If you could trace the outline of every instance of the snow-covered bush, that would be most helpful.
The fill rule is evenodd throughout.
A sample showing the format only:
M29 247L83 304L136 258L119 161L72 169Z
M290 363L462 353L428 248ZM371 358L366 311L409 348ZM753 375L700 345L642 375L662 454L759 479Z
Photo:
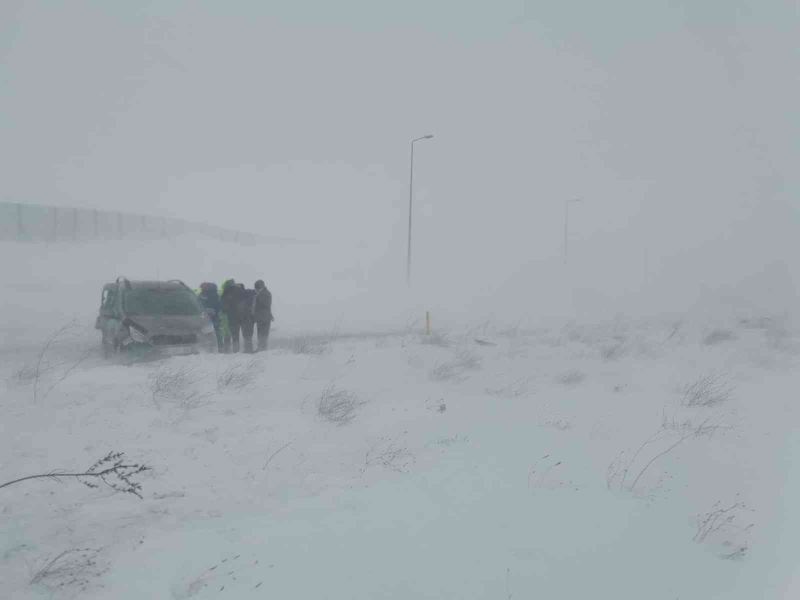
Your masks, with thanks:
M295 336L295 337L280 339L271 344L273 348L287 350L293 354L302 355L320 355L329 350L329 346L326 341L314 337L306 336Z
M255 358L248 361L236 363L225 368L217 377L217 387L218 391L233 390L241 390L251 385L254 382L262 364Z
M710 373L700 377L692 383L686 385L682 390L682 405L688 407L709 407L729 401L732 397L733 389L725 376L717 373Z
M414 461L414 457L407 448L398 444L393 440L382 439L370 447L365 454L365 463L362 472L366 471L369 467L378 466L397 472L406 472L408 468Z
M625 338L620 339L616 339L613 343L609 343L602 346L600 350L600 355L603 361L611 361L622 357L625 344Z
M346 390L336 388L332 383L323 390L318 401L318 413L320 417L329 422L339 425L344 425L350 423L355 418L358 408L365 403L359 400L355 394Z
M148 377L148 387L153 403L160 408L162 399L168 401L187 411L200 405L209 394L195 390L194 385L200 379L194 369L188 366L176 366L166 363Z
M643 442L633 451L621 451L607 469L606 480L609 489L634 493L642 493L647 475L657 462L674 451L685 442L691 439L710 435L716 429L708 427L714 423L710 417L698 424L693 424L686 428L675 431L662 424L658 430Z
M576 369L572 369L560 375L556 378L557 382L563 385L567 386L571 386L578 385L586 379L586 375L582 372Z
M13 371L8 381L13 385L32 385L32 401L43 400L60 384L68 378L93 353L90 348L82 347L79 336L80 328L76 321L72 321L53 332L44 342L37 354L35 361L22 365Z
M464 349L457 352L454 359L438 364L430 371L429 375L432 380L439 381L460 380L464 378L464 373L471 370L477 370L480 366L480 358L468 350Z
M703 344L708 345L714 345L735 340L737 336L732 331L725 329L714 329L703 337Z
M737 500L725 506L717 500L709 511L696 515L695 519L696 529L693 541L700 543L714 542L724 549L719 558L732 560L743 558L749 550L748 535L754 524L743 524L742 520L747 514L753 512L744 502L740 501L737 494Z
M47 558L43 566L36 570L30 580L30 585L46 588L52 597L88 591L94 580L104 574L109 569L100 556L100 549L90 548L73 548L64 551L52 558Z

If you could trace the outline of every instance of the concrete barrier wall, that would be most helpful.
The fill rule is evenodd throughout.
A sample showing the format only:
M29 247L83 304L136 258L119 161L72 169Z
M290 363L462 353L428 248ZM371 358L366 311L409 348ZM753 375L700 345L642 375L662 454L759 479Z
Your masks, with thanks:
M186 234L196 235L205 238L239 243L290 242L297 241L260 235L177 219L138 214L73 207L62 207L22 203L0 202L0 240L40 242L53 241L84 241L100 239L159 238L171 238Z

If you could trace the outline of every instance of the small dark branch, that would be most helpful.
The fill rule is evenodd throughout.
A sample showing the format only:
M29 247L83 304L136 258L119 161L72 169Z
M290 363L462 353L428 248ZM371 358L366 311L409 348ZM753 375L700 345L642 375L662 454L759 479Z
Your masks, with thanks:
M141 492L141 484L132 478L151 469L145 465L139 464L125 464L124 459L124 452L110 453L97 461L84 472L75 473L56 471L48 473L27 476L1 484L0 489L29 480L46 478L58 482L65 478L75 478L88 487L93 488L98 488L99 484L94 482L99 481L115 491L123 493L129 493L143 499Z
M46 398L57 386L68 378L71 374L74 371L89 358L92 354L90 350L85 350L78 359L71 364L68 365L66 369L56 381L52 383L42 396L42 399Z
M73 321L63 326L53 333L46 341L39 353L33 375L33 401L36 402L38 398L40 379L45 368L45 358L52 345L67 331L75 326L76 322Z
M271 454L267 459L261 470L266 470L269 465L274 458L280 453L287 448L292 444L291 440L280 447Z

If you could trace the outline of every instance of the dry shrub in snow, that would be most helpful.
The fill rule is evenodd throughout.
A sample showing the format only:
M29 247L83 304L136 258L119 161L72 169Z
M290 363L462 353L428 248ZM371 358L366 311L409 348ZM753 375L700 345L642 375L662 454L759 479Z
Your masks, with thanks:
M687 407L711 407L729 401L732 396L733 389L724 376L716 373L710 373L700 377L695 381L685 386L683 390L682 404Z
M710 511L696 515L696 531L692 541L700 543L716 541L727 549L719 556L725 559L739 559L745 556L749 548L747 537L754 524L743 525L741 521L744 515L753 512L743 502L739 501L737 495L737 500L729 505L724 505L719 501L714 504Z
M467 350L460 350L456 355L454 359L446 362L437 364L429 373L430 378L435 381L462 380L466 371L480 369L480 360L477 355Z
M773 322L777 319L767 316L756 316L754 317L744 317L739 319L739 326L746 329L766 329L772 326Z
M73 548L62 552L51 559L47 559L44 565L31 577L30 585L46 587L52 595L64 595L71 593L87 591L92 581L106 572L108 568L99 561L99 549L83 548Z
M344 425L350 423L355 418L357 410L364 403L357 398L355 394L346 390L338 389L332 384L324 389L321 394L318 403L318 413L320 417L329 422L339 425Z
M566 431L572 428L572 424L568 421L564 419L550 419L540 422L541 426L546 427L552 428L556 429L560 431Z
M440 438L433 442L435 445L448 447L460 443L468 443L470 437L459 434L455 435L450 437Z
M148 387L154 404L160 408L162 399L173 402L181 408L187 411L200 405L208 395L192 389L199 378L194 370L188 366L180 366L164 365L149 376Z
M36 370L34 365L25 364L13 371L9 379L9 382L15 385L23 385L30 384L36 376Z
M711 437L721 430L728 430L732 427L707 420L699 425L689 418L680 419L675 415L668 416L665 410L662 419L662 429L668 431L679 434L691 432L698 437Z
M37 355L35 362L21 366L14 371L9 382L16 385L32 385L32 398L34 402L45 398L61 383L65 380L93 353L89 350L80 348L80 342L77 336L80 331L79 325L75 320L63 326L51 334L44 342ZM54 353L61 358L54 358Z
M366 471L369 467L378 466L397 472L407 472L408 467L414 462L414 456L409 452L407 448L397 444L392 440L381 440L369 448L366 453L364 466L362 472Z
M625 341L624 339L618 339L613 343L604 345L600 350L600 356L605 361L611 361L622 357L624 351Z
M703 344L708 345L714 345L735 340L737 336L732 331L725 329L714 329L703 338Z
M749 511L748 507L742 502L737 500L737 501L727 506L723 505L718 501L713 505L711 510L705 513L696 516L696 531L693 541L700 542L706 541L710 536L727 530L731 530L740 533L746 532L753 527L753 523L743 527L737 523L743 512Z
M708 436L710 431L714 431L712 418L710 417L699 424L683 430L673 431L663 425L634 451L621 451L608 467L606 478L608 488L620 491L637 492L640 483L645 484L645 477L658 461L672 452L687 440Z
M586 379L586 375L582 372L578 370L573 369L566 372L562 374L557 377L557 382L563 385L570 386L577 385L581 383Z
M301 355L320 355L325 353L328 349L328 344L323 340L306 336L298 336L294 337L277 340L272 344L273 348L287 350L294 354Z
M497 387L485 389L486 393L497 398L517 398L528 393L530 381L529 378L523 378L518 380L510 382L504 385Z
M244 389L253 383L260 369L260 364L258 360L254 358L246 362L240 362L229 366L220 373L217 378L217 388L219 391Z

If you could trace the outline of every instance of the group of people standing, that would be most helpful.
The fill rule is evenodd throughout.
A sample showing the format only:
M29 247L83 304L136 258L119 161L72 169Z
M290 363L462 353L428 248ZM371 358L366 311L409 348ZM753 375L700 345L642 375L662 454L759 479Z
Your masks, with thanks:
M266 351L271 324L274 319L272 312L272 297L263 280L256 281L253 289L247 289L244 284L238 283L233 279L228 279L222 284L220 293L215 283L203 282L197 292L200 301L214 326L220 353L238 353L240 349L240 337L244 338L244 352ZM257 332L257 350L253 347L254 332Z

